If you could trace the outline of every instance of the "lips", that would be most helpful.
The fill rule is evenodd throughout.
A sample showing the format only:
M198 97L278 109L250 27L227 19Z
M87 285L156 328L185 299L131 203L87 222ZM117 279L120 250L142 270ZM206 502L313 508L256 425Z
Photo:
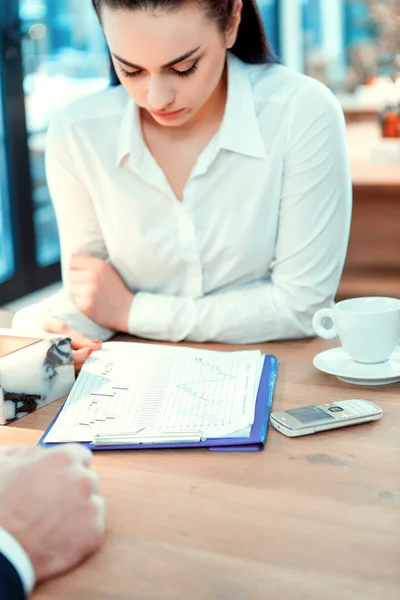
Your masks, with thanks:
M182 113L184 109L179 109L181 110L167 112L163 111L150 111L152 115L158 118L171 118L177 116Z

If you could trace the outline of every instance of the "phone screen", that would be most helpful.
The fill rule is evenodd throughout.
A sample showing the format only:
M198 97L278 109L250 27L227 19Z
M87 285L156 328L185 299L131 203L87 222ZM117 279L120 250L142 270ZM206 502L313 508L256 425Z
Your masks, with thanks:
M305 424L316 421L329 419L334 420L334 417L328 414L317 406L312 406L301 408L284 411L293 416L301 422Z

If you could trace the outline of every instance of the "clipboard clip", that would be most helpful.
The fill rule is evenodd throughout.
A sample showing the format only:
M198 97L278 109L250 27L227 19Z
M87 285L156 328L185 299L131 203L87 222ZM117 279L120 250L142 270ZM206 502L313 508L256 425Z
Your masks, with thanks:
M172 430L148 428L144 427L135 431L104 433L95 434L92 441L92 446L109 446L150 444L198 443L205 440L200 430Z

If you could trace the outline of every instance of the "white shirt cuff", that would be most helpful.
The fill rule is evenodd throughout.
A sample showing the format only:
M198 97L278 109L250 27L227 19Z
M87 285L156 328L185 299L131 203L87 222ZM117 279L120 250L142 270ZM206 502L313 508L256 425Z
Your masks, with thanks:
M103 328L81 313L78 310L64 290L61 290L53 295L35 304L30 305L16 312L13 318L12 324L12 328L22 332L36 334L42 329L43 320L49 317L54 317L64 322L70 327L92 339L105 341L111 338L115 331Z
M32 563L27 553L16 539L4 529L0 527L0 551L9 561L17 571L22 582L25 593L28 596L33 591L35 584L35 575Z
M195 303L193 299L186 297L181 297L169 296L145 292L137 292L131 306L129 317L129 334L156 340L165 340L176 342L185 339L194 323L196 312Z

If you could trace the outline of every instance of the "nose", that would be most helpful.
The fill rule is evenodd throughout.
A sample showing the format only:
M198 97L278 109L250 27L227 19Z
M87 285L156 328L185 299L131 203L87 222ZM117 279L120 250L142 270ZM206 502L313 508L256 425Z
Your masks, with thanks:
M168 107L174 100L175 96L174 92L167 83L159 78L153 78L149 81L148 88L148 102L151 108L158 111L161 111Z

